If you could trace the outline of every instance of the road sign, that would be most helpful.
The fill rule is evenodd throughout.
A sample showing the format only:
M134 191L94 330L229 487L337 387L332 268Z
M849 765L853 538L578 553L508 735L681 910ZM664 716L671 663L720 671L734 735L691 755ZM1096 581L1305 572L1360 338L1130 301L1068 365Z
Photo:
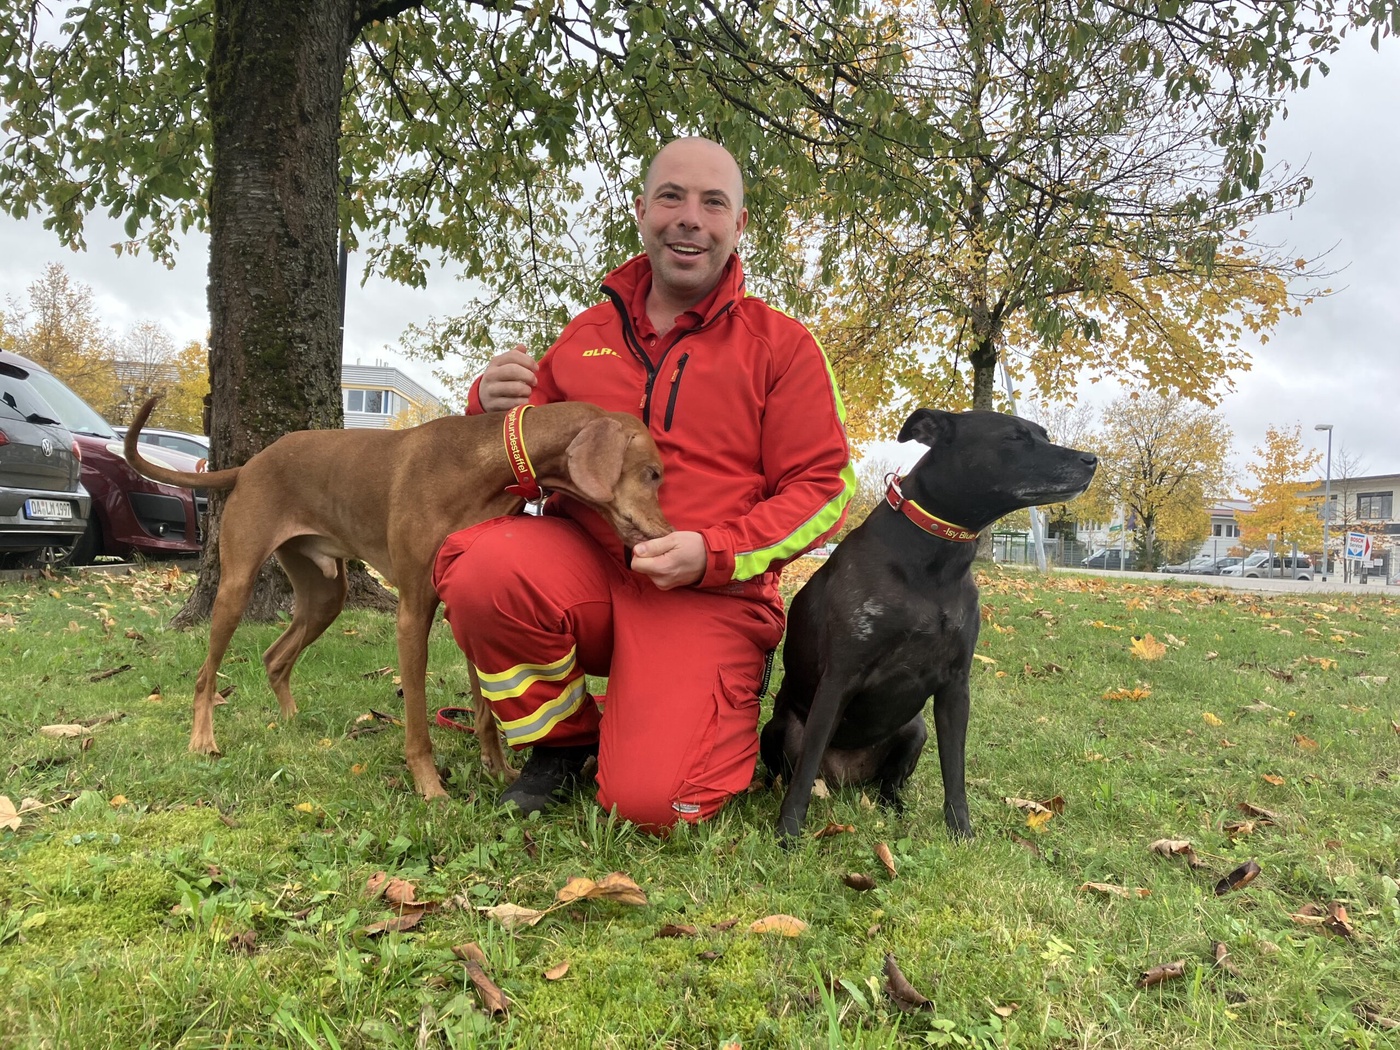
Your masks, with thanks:
M1371 537L1367 534L1362 532L1348 531L1346 539L1345 555L1346 559L1369 561L1371 556Z

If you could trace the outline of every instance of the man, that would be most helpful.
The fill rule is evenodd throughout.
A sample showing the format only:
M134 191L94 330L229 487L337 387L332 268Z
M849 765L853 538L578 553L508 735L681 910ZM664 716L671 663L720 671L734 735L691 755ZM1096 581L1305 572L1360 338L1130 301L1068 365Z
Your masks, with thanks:
M495 519L447 538L436 561L435 581L458 642L477 667L485 693L512 748L534 745L519 779L501 798L528 813L542 809L574 787L588 757L597 754L598 802L645 828L662 832L678 819L705 820L751 782L756 754L759 699L784 623L776 576L783 565L838 530L854 486L841 402L820 347L800 323L745 295L737 246L748 219L739 167L723 146L692 137L669 142L653 159L634 209L646 251L605 278L607 301L579 315L538 363L520 346L495 357L471 390L468 413L503 411L522 404L581 399L641 417L659 446L665 467L660 503L677 532L624 552L615 534L589 509L556 497L544 515ZM584 673L609 677L606 699L586 694Z

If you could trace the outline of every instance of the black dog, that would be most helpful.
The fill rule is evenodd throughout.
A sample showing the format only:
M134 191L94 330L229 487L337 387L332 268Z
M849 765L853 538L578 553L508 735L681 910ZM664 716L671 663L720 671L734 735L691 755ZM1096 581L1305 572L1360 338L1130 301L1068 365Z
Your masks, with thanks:
M977 587L970 572L979 531L1013 510L1067 500L1086 490L1098 466L1095 455L1052 444L1041 426L1017 417L984 411L953 413L918 408L904 424L898 440L918 440L930 449L905 478L891 480L886 499L845 539L793 600L783 653L784 677L771 718L761 733L761 754L770 776L781 773L788 784L777 829L781 839L799 835L817 774L835 786L875 781L882 801L900 811L900 791L915 767L928 735L922 708L932 695L948 828L955 836L971 836L965 789L964 752L970 700L970 671L980 623Z

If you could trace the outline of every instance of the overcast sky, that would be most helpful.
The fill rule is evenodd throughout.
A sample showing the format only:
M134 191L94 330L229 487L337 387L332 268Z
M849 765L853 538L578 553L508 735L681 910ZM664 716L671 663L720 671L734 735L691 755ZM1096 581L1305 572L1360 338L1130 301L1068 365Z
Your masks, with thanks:
M1250 346L1255 368L1235 376L1237 391L1224 399L1220 410L1234 433L1235 461L1244 468L1269 427L1297 426L1325 452L1327 434L1313 431L1316 423L1333 423L1333 465L1343 450L1360 460L1361 474L1400 473L1400 192L1400 41L1383 39L1380 53L1371 50L1363 35L1349 42L1332 64L1332 73L1289 101L1289 116L1269 133L1269 158L1303 166L1315 183L1310 199L1293 215L1267 220L1262 240L1287 243L1309 258L1331 249L1327 266L1342 271L1329 282L1336 293L1305 308L1302 317L1284 319L1264 346ZM61 262L72 277L92 288L99 315L118 337L139 321L157 321L180 343L204 337L208 328L206 298L207 238L188 239L173 271L143 258L118 257L106 246L121 236L116 222L90 222L87 253L68 253L35 219L22 223L0 217L0 298L25 298L26 287L49 261ZM405 361L392 350L407 324L457 312L468 291L448 273L434 270L427 290L416 291L377 280L362 288L352 281L347 303L345 361L394 364L430 388L439 389L425 364ZM919 450L901 447L892 458L913 462Z

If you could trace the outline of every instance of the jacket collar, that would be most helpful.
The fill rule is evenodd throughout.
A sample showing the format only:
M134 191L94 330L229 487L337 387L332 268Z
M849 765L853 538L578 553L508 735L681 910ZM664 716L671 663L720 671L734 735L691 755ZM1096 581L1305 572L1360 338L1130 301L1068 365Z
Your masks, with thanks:
M652 270L650 261L645 254L633 258L607 275L602 286L603 293L615 299L627 309L634 327L640 331L651 327L645 312L645 299L651 288ZM745 295L745 280L741 261L737 253L732 253L716 287L706 299L686 313L694 316L688 327L702 327L710 323L728 306Z

